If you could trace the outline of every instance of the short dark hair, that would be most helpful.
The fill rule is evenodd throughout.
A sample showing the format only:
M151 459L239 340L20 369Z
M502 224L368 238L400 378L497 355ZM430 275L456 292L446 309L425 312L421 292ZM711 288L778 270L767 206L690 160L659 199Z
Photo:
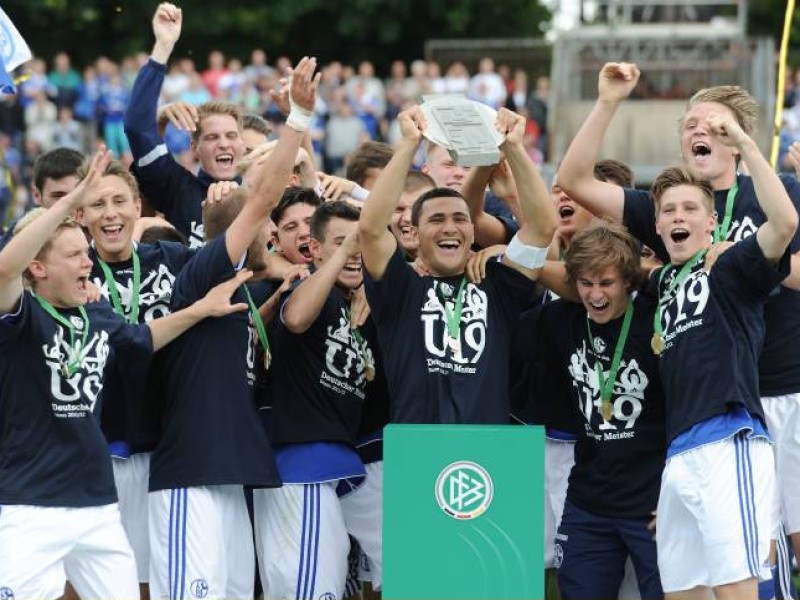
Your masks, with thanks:
M382 169L386 167L393 155L393 148L386 143L373 141L368 141L363 143L354 151L348 157L346 172L346 178L361 186L368 177L368 170L372 168Z
M276 207L271 211L271 218L275 225L279 224L286 210L291 206L298 204L307 204L311 206L318 207L322 205L323 201L312 188L296 186L290 186L284 190L284 192Z
M311 218L310 225L310 236L320 242L324 242L329 222L334 218L338 218L353 222L359 220L361 210L346 201L332 201L330 202L325 202L316 209Z
M60 147L49 151L39 156L35 162L33 169L33 179L35 187L42 193L46 179L58 180L65 177L78 174L78 171L84 161L84 155L76 150L65 147Z
M469 207L465 199L458 191L444 187L436 187L436 188L426 191L417 198L412 206L411 213L411 222L414 227L419 226L419 219L425 202L435 198L446 197L459 198L467 204L468 212L469 214Z
M613 159L604 159L596 162L594 166L594 177L599 180L616 184L622 187L630 188L634 187L634 179L633 172L629 165L621 161Z

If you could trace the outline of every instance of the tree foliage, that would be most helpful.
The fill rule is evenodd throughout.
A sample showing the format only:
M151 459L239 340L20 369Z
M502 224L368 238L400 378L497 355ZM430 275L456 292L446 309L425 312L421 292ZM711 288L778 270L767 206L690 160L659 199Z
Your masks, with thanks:
M395 58L410 60L422 57L425 40L437 38L461 38L541 37L543 23L549 19L549 13L535 0L504 0L497 2L482 0L312 0L231 0L227 1L187 0L179 5L184 9L184 31L175 55L192 55L202 69L208 52L214 48L223 49L227 54L246 59L253 48L263 47L271 58L284 54L294 58L307 54L318 56L322 62L337 59L351 63L368 58L382 68ZM150 20L157 3L138 0L5 0L3 8L15 23L36 54L49 58L60 50L67 50L79 64L101 55L116 58L140 51L149 51L152 43Z

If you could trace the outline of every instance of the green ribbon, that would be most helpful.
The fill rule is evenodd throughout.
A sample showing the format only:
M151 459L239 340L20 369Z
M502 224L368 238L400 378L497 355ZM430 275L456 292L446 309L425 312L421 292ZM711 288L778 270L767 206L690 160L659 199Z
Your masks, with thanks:
M75 328L69 320L62 315L46 300L39 295L33 294L33 296L47 313L55 320L68 330L70 335L70 361L66 364L62 364L62 374L68 378L72 377L80 367L82 362L81 349L85 349L88 337L90 322L88 316L84 307L79 305L78 309L83 323L82 328L82 337L80 342L80 346L76 346L75 335Z
M123 307L121 301L118 285L109 266L98 254L97 258L104 275L109 291L114 311L128 322L132 324L137 324L140 308L139 303L139 299L141 279L141 272L140 261L137 253L134 247L132 251L133 274L132 287L132 297L130 309L130 315L126 315Z
M622 355L628 336L633 314L633 303L629 297L621 329L614 352L608 378L604 378L604 372L599 359L594 349L594 338L591 330L590 319L588 315L586 320L591 352L595 359L595 368L599 383L602 403L609 402L612 395L614 385L620 365Z
M736 179L733 185L729 190L727 194L725 212L723 220L721 224L718 222L714 230L713 237L714 244L715 243L726 240L729 232L732 218L735 197L738 192L738 182Z
M460 323L463 310L463 292L467 282L466 277L462 276L462 279L458 291L456 295L454 309L450 310L446 301L440 293L441 287L441 281L437 289L437 293L445 312L448 336L450 340L460 343Z
M252 321L257 331L258 337L266 354L270 352L270 347L264 323L259 311L254 302L250 292L246 284L242 286L244 290L247 300Z

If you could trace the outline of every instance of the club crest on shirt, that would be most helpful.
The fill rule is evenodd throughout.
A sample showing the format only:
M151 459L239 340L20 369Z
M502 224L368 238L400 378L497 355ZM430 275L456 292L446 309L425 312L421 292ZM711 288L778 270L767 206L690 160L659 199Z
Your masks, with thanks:
M144 322L149 322L154 319L170 314L170 303L175 277L166 265L160 263L156 268L152 269L143 277L139 287L139 299L140 313L144 318ZM126 273L127 277L121 277L117 282L117 287L120 297L120 301L126 314L130 314L133 297L133 279L131 275L132 271L127 269ZM100 290L101 295L107 300L112 301L107 281L101 277L94 277L93 282Z
M85 417L92 413L102 389L103 381L103 373L109 354L109 337L106 331L96 332L89 337L84 347L80 338L75 340L75 347L70 345L69 335L65 336L63 328L57 327L52 339L52 343L47 343L42 346L44 358L50 372L50 388L53 399L52 408L58 418L68 418ZM67 376L63 373L64 366L76 362L80 365L74 374Z
M600 413L601 397L600 383L594 363L594 359L585 342L570 355L570 365L568 369L572 380L572 384L578 391L580 399L580 410L587 422L587 433L599 440L617 439L617 437L633 437L636 433L622 434L613 433L621 429L632 430L643 409L643 402L649 379L634 358L629 361L622 360L617 374L611 399L612 409L612 421L606 421ZM609 377L609 372L605 369L603 373L604 378Z
M364 395L363 389L366 379L366 363L374 364L374 359L371 350L365 340L362 346L350 325L349 319L345 308L341 306L336 323L327 327L325 345L326 349L324 369L320 376L320 384L339 393L353 393L363 399Z
M192 249L196 249L202 247L205 242L204 225L202 222L192 221L190 222L189 247Z
M458 339L455 343L450 339L447 326L447 314L454 311L457 299L454 291L449 295L442 289L444 285L454 290L449 284L433 280L433 286L427 290L427 296L420 315L424 330L424 339L427 356L428 372L448 373L452 372L475 373L476 369L473 365L478 363L484 352L486 343L488 315L488 297L485 291L469 282L464 288L463 306L459 324ZM441 300L440 295L445 298L446 309Z
M741 222L737 220L732 222L727 238L728 241L739 242L749 237L757 232L758 227L749 216L745 216L741 221Z

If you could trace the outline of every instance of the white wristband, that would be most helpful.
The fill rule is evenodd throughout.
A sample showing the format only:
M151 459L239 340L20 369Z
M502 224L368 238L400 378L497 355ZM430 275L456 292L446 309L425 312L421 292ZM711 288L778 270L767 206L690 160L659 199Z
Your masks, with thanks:
M512 239L507 248L505 254L512 262L529 269L534 269L541 268L545 263L548 252L548 247L541 248L524 244L518 239L518 234L515 234Z
M313 116L313 112L305 109L293 103L292 102L290 112L286 121L286 125L299 132L303 133L308 131Z

